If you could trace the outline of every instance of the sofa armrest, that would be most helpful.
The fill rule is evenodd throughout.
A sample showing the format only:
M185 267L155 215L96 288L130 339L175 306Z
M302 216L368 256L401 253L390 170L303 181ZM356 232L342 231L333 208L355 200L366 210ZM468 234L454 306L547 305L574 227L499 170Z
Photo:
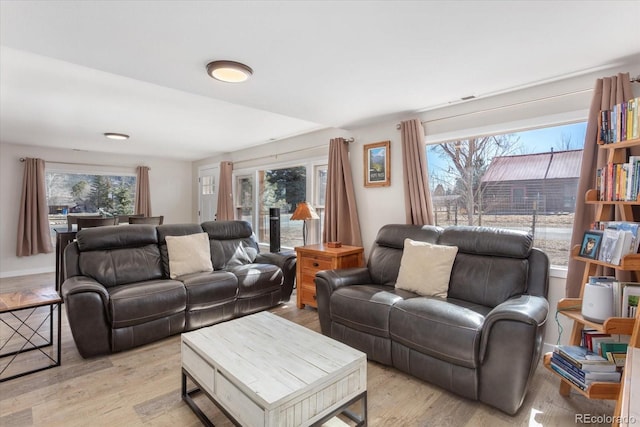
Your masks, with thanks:
M81 356L85 358L111 352L111 327L108 315L108 308L109 294L104 286L90 277L84 276L75 276L67 279L62 285L61 289L68 320L75 343Z
M269 252L267 253L258 253L255 261L256 263L271 264L276 265L281 268L283 275L283 281L281 293L281 301L284 302L289 300L292 293L296 275L296 255L294 251L286 251L288 252L276 253Z
M540 359L544 329L549 308L546 298L529 295L521 295L496 306L486 317L483 327L479 359L479 400L495 407L511 415L515 414L522 404L530 381Z
M327 287L330 294L339 287L346 286L371 283L371 278L369 270L365 267L356 267L354 268L350 268L335 270L326 270L318 272L315 279L317 292L319 287L320 286ZM322 282L319 286L319 280Z
M480 363L486 352L486 348L491 337L491 332L492 328L497 322L505 320L526 323L536 328L545 324L549 308L548 302L545 298L529 295L521 295L521 296L509 299L495 307L486 317L484 322L480 352Z
M291 251L292 252L274 253L275 252L258 253L255 260L256 263L271 264L277 265L281 268L285 267L290 269L292 261L295 270L295 265L296 257L295 252Z
M64 281L61 291L64 299L68 297L66 296L84 292L93 292L98 293L105 302L106 303L109 299L109 295L105 287L94 279L87 276L73 276Z
M315 276L317 309L322 333L330 337L330 326L331 322L330 309L330 295L339 287L371 283L371 278L369 270L365 267L358 267L356 268L349 268L337 270L326 270L318 272Z

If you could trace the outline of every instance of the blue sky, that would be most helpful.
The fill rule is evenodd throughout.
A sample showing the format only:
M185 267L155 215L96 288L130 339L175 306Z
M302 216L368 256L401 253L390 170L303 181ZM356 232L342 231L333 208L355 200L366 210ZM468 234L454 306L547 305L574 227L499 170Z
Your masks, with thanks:
M523 153L533 153L548 152L553 148L555 152L563 149L561 142L563 139L570 140L570 149L580 149L583 147L586 130L586 122L565 125L549 127L513 133L519 137L519 141ZM429 172L430 176L447 167L447 162L439 157L437 154L432 153L427 148L427 156Z

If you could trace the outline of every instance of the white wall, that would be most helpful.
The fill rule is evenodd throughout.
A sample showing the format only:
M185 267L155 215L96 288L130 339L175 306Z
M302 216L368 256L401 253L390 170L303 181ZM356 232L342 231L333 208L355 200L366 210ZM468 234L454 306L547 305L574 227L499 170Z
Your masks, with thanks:
M23 164L18 160L22 157L32 157L41 158L49 162L63 162L106 165L113 166L119 171L127 170L135 174L135 166L141 165L150 166L150 181L152 214L165 216L165 223L192 222L192 195L191 184L194 180L192 174L191 162L149 157L139 157L56 149L12 144L0 142L0 236L0 277L6 277L55 271L55 254L41 254L25 257L16 257L17 228L23 171Z

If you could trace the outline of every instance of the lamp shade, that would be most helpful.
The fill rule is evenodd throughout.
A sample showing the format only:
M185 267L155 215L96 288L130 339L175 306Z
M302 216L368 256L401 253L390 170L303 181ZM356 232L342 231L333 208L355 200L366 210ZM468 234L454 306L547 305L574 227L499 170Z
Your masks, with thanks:
M315 210L308 202L304 201L299 203L296 208L296 209L290 219L293 220L301 220L320 219L319 215L317 214Z

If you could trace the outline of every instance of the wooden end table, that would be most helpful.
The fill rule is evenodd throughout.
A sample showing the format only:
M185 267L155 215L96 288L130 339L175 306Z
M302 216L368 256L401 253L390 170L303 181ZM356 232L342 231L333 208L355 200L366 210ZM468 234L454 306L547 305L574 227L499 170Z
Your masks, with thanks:
M296 276L297 288L296 295L298 308L302 308L307 304L317 309L316 294L316 289L314 280L317 272L325 270L339 269L364 266L363 247L344 245L338 248L331 248L323 244L315 244L295 248L297 256L296 269Z
M0 294L0 323L7 326L8 336L2 336L2 345L0 345L0 383L32 373L61 365L61 303L62 299L54 289L31 289L21 291ZM4 377L2 377L19 355L36 350L41 352L48 361L49 365L36 367ZM38 314L38 308L49 306L48 313L43 317ZM49 321L48 337L42 335L41 328ZM57 344L57 348L53 347L54 352L53 356L42 350ZM18 316L19 311L26 311L26 316ZM57 333L56 341L54 343L54 328ZM17 347L13 344L17 339L19 343ZM57 320L54 323L54 316ZM56 322L58 327L54 327Z

